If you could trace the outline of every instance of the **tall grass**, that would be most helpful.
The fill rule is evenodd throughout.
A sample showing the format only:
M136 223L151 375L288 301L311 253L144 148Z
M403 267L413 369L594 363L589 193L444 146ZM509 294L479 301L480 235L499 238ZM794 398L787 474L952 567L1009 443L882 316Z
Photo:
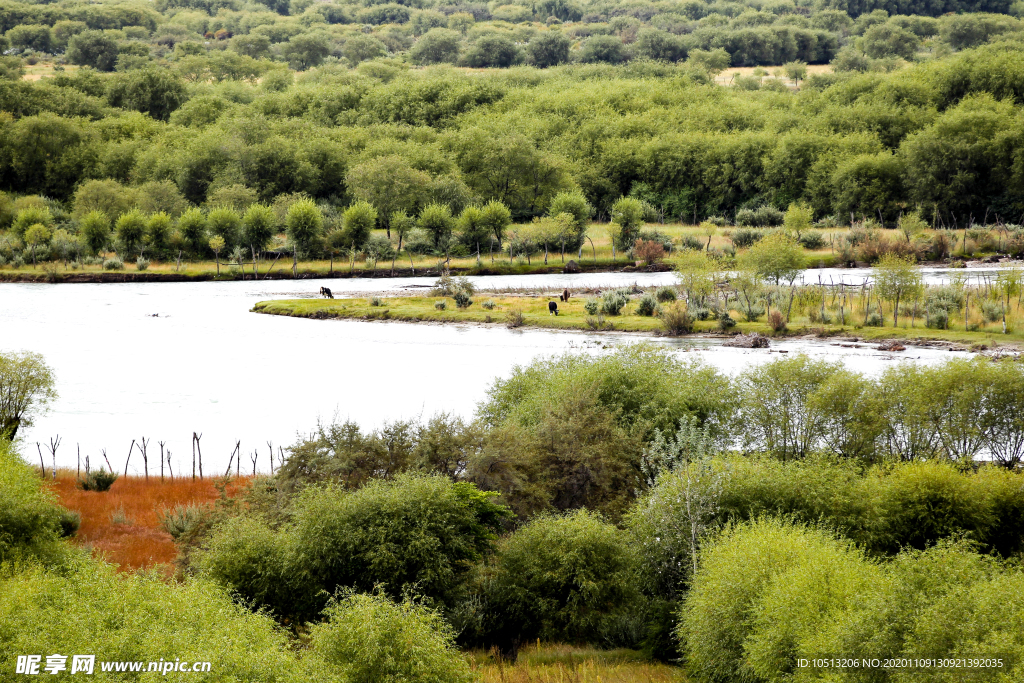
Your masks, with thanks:
M512 663L482 651L474 651L466 654L473 672L480 683L670 683L683 683L687 680L680 669L664 664L648 662L637 652L623 649L605 650L561 644L536 644L522 647L516 662Z

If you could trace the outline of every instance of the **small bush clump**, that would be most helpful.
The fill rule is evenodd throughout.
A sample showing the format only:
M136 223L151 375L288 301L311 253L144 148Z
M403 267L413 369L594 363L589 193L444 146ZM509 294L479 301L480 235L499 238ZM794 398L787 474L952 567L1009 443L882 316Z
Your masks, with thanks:
M674 287L668 286L662 286L657 289L655 295L656 298L659 303L667 303L675 301L678 299L678 292Z
M455 292L452 296L457 308L464 309L472 305L473 301L467 293L461 290Z
M442 311L446 310L447 306L446 300L442 300L435 302L434 305L435 310Z
M107 259L103 263L103 270L124 270L124 263L120 258L115 256Z
M805 248L809 250L816 250L821 248L826 244L823 235L819 232L806 232L800 236L799 243Z
M620 290L613 290L603 294L601 302L600 312L606 315L614 316L618 316L628 301L628 297Z
M763 231L744 228L733 232L729 237L735 248L748 248L763 238Z
M496 307L496 303L492 300L488 300L482 303L481 302L481 307L487 310L492 310Z
M85 479L78 480L78 487L85 491L97 491L101 492L108 491L119 476L117 473L100 470L92 470Z
M136 261L136 267L138 271L143 271L147 270L150 264L150 260L140 256Z
M658 307L658 302L656 296L650 293L646 293L637 301L636 312L637 315L648 317L653 316Z
M600 309L600 302L595 298L588 298L584 304L584 309L588 314L592 316L597 315Z
M382 301L380 297L374 296L369 299L369 305L372 307L378 307L382 305Z
M685 305L678 303L662 308L661 317L662 324L666 333L671 336L678 336L691 333L695 324Z
M768 316L767 323L770 329L777 333L785 330L787 325L785 318L781 312L777 310L773 310Z

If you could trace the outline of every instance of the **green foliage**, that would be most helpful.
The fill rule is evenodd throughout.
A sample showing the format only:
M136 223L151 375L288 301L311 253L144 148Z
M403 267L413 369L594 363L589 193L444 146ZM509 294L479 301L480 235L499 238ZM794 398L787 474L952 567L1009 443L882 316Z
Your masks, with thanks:
M461 38L458 32L443 28L432 28L417 40L409 55L416 64L427 64L453 63L458 60L461 42Z
M529 642L535 638L573 642L594 642L598 640L611 613L635 598L635 592L629 581L633 561L624 533L597 515L583 510L562 516L539 516L502 541L489 565L483 588L483 598L486 608L483 638L507 649L517 640Z
M21 427L31 426L35 416L45 411L50 403L57 398L54 374L40 354L31 352L0 353L0 439L14 439Z
M46 564L62 564L69 555L69 551L59 540L62 535L62 511L53 495L41 487L39 474L23 462L8 439L0 436L0 563L26 563L37 561Z
M455 645L455 633L447 621L436 611L407 599L398 603L381 594L345 594L325 609L326 621L311 628L311 656L313 661L323 664L323 673L339 675L341 680L364 683L388 683L399 680L411 683L463 683L472 679L467 662Z
M89 472L85 478L78 481L78 487L85 491L92 491L103 492L108 491L119 475L117 473L106 471L100 469Z
M375 480L350 493L334 487L305 489L294 504L289 525L274 532L262 521L243 517L231 519L218 529L199 563L204 573L282 616L311 619L325 606L327 596L344 587L367 592L378 586L395 598L412 589L441 604L450 604L458 593L465 573L491 544L507 510L490 501L491 494L481 493L471 484L441 476L399 475L393 481Z
M616 227L613 234L613 240L616 247L621 251L627 251L631 248L639 234L639 230L644 221L646 209L642 201L632 197L623 197L616 201L612 207L611 218Z
M119 52L118 43L102 31L97 31L88 30L75 35L69 39L66 54L68 60L74 64L91 67L100 71L109 72L114 70Z
M319 248L319 242L323 227L323 215L316 203L308 199L299 199L288 208L285 220L285 225L288 237L297 252L306 255L315 253Z
M241 243L251 248L254 254L258 254L266 249L276 232L276 219L272 208L266 205L257 203L249 206L242 217Z
M100 661L218 662L209 674L191 674L197 680L212 680L226 676L242 680L261 680L269 683L302 680L300 664L288 648L286 635L265 615L257 614L234 602L228 594L207 581L169 583L152 573L120 574L107 565L84 560L65 573L50 573L37 568L4 576L0 583L0 628L7 635L0 644L0 655L9 660L21 653L39 651L50 653L95 653L97 673Z
M362 248L369 238L372 231L376 225L378 213L372 205L364 201L354 203L346 209L342 216L343 241L348 247L358 249Z
M435 249L442 249L447 245L449 237L454 227L455 222L452 216L450 207L446 204L431 203L424 208L418 219L418 226L430 235Z
M116 243L122 258L137 250L143 245L146 229L146 219L143 213L137 209L132 210L119 216L115 222L114 231Z
M784 281L790 282L794 280L804 266L802 250L799 244L792 238L782 232L776 231L769 234L756 242L740 259L741 265L759 276L773 282L777 285Z
M167 121L172 113L189 98L183 81L171 72L153 67L118 74L111 82L107 92L107 101L111 106L138 111L149 115L156 120Z

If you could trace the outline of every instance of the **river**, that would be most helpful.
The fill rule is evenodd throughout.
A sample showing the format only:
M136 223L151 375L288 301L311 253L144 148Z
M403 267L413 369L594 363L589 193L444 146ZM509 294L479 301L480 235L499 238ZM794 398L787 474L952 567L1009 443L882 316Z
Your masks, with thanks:
M236 441L241 440L243 469L252 469L251 453L258 451L257 469L268 470L268 443L287 446L322 420L350 418L370 428L388 419L426 417L442 409L470 416L493 379L538 356L564 352L607 353L609 348L638 339L637 335L506 329L502 326L408 324L396 322L323 321L252 314L248 310L260 299L315 296L321 285L352 292L390 290L431 284L426 278L381 279L48 285L42 284L0 284L0 351L32 350L43 354L55 372L59 399L22 436L22 454L38 463L36 445L60 435L57 466L76 467L78 452L96 465L104 448L115 468L123 470L132 439L148 438L152 472L161 440L171 452L174 469L191 470L191 434L198 431L207 471L223 471ZM774 343L772 351L726 348L711 339L655 340L687 354L695 354L729 373L777 358L778 349L840 359L850 367L870 374L904 358L932 364L958 354L930 349L912 349L901 354L801 340ZM595 274L474 277L477 287L606 287L638 283L645 286L672 283L672 274L600 273ZM141 459L136 452L127 471L141 472Z

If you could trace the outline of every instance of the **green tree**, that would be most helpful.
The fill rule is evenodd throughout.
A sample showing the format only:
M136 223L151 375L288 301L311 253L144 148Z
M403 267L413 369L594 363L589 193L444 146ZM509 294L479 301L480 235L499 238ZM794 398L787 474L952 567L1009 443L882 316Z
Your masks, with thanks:
M152 249L155 254L163 254L169 246L170 235L172 228L172 221L169 215L164 212L156 212L149 216L146 223L145 238L145 243Z
M282 54L296 70L303 71L320 65L329 54L331 49L330 38L326 33L318 32L304 33L292 36L282 48Z
M178 221L178 227L185 242L195 255L199 256L207 247L207 218L201 210L193 207L186 210L180 217Z
M493 238L491 245L491 259L493 264L493 249L496 245L500 251L504 239L506 230L511 223L511 213L507 206L498 200L491 200L482 207L480 220L482 224L488 228Z
M114 70L119 53L118 43L101 30L89 30L72 36L68 42L66 57L71 63L83 66L88 66L100 71L110 72Z
M717 284L725 275L718 259L707 252L687 249L680 252L676 259L676 276L682 288L686 293L688 302L692 302L696 306L708 306L709 301L715 293Z
M218 235L209 238L208 244L209 248L214 251L217 271L218 276L219 274L219 253L225 248L226 244L224 238Z
M276 231L276 219L272 207L262 204L252 204L246 209L242 219L242 242L249 246L255 258L268 247Z
M138 111L149 115L153 118L162 121L167 121L172 113L189 98L184 82L170 70L152 67L117 74L111 82L107 92L107 101L111 106Z
M120 215L117 219L114 226L115 238L119 253L125 258L137 249L141 252L144 246L143 242L146 230L146 219L143 213L137 209L133 209L128 212Z
M454 63L458 60L461 43L461 37L459 32L444 28L432 28L418 39L410 51L410 56L415 63L422 64Z
M782 281L793 282L804 266L802 250L798 243L792 238L780 231L773 231L757 242L745 253L740 258L741 265L762 277L773 282L777 285Z
M50 26L42 24L30 24L26 23L17 25L8 30L5 36L12 46L24 50L30 50L47 53L53 52L53 40Z
M590 219L593 214L593 208L580 190L557 193L552 199L548 209L548 215L552 217L565 213L573 217L573 237L566 246L571 250L578 250L584 242L589 225Z
M98 255L108 243L110 236L110 221L106 214L94 210L84 215L79 221L79 231L88 249Z
M873 270L874 283L879 297L886 301L893 303L894 327L898 326L899 304L901 299L907 300L919 296L923 289L921 275L914 260L908 257L904 257L891 253L882 256Z
M794 235L797 241L799 241L802 233L812 228L813 224L813 211L810 206L802 203L791 203L786 212L784 219L784 226L786 230Z
M621 39L615 36L605 35L598 35L587 39L579 53L579 60L586 63L593 63L602 62L612 64L619 64L626 60L626 52Z
M901 214L897 222L897 229L904 234L908 244L912 242L913 238L923 233L928 228L927 223L920 217L920 211L914 211L903 214Z
M342 49L342 53L349 62L354 65L364 61L370 60L387 55L387 48L385 44L377 38L373 36L364 34L358 34L347 39Z
M47 366L42 355L30 352L20 353L0 353L0 437L13 441L21 427L31 427L34 418L45 411L50 403L57 398L53 370Z
M800 61L787 62L783 67L786 76L792 80L794 84L799 85L799 82L805 79L807 74L807 63Z
M294 249L296 259L299 254L307 257L313 255L317 249L320 237L323 230L323 214L315 202L309 199L302 199L292 204L288 209L285 221L287 235Z
M408 234L415 226L416 222L404 211L397 211L392 213L389 219L389 223L398 238L398 245L393 255L392 270L392 276L394 272L395 259L402 248L403 241ZM410 262L413 274L415 274L415 269L412 263L412 257L410 253Z
M391 235L390 216L397 211L411 212L421 203L431 182L429 174L413 167L403 156L389 155L373 158L353 166L346 176L346 185L354 196L374 206L380 213L380 217L390 239Z
M252 33L248 34L234 36L231 40L230 48L234 51L242 55L256 59L260 59L269 56L271 43L268 36Z
M36 265L36 247L49 243L51 236L51 232L46 226L40 223L37 223L30 226L24 233L24 240L27 245L31 247L33 265Z
M447 249L448 241L454 226L454 220L449 207L445 204L431 203L424 208L418 219L418 226L422 229L426 230L431 237L435 249Z
M522 61L522 53L510 37L494 33L486 33L474 41L463 56L461 62L468 66L475 68L506 68L514 65Z
M217 206L209 211L207 218L207 228L211 236L220 236L224 242L224 249L230 253L239 243L241 235L242 221L235 209L227 206Z
M359 250L365 245L376 225L378 215L377 208L365 201L358 201L349 206L342 215L343 242L350 248Z
M127 187L113 179L89 179L79 185L74 194L74 215L80 216L95 210L103 212L109 220L113 221L120 215L129 211L138 204L138 194L135 188Z
M622 197L612 205L611 214L611 220L614 225L613 234L613 244L619 251L627 251L632 248L638 236L646 214L646 207L641 200L631 197Z
M539 68L547 68L568 62L571 43L570 39L558 31L550 30L539 33L531 39L526 48L529 56L530 63Z
M894 24L885 23L871 26L858 41L859 48L872 58L900 57L909 60L913 58L920 40L911 32Z
M47 227L51 227L54 223L54 219L52 214L47 207L30 206L16 212L11 228L14 234L22 239L29 227L37 224L41 224Z
M475 206L469 206L464 209L458 218L456 224L460 242L468 246L470 250L476 252L479 259L481 244L488 242L491 234L489 226L485 225L482 219L483 214L480 208Z

